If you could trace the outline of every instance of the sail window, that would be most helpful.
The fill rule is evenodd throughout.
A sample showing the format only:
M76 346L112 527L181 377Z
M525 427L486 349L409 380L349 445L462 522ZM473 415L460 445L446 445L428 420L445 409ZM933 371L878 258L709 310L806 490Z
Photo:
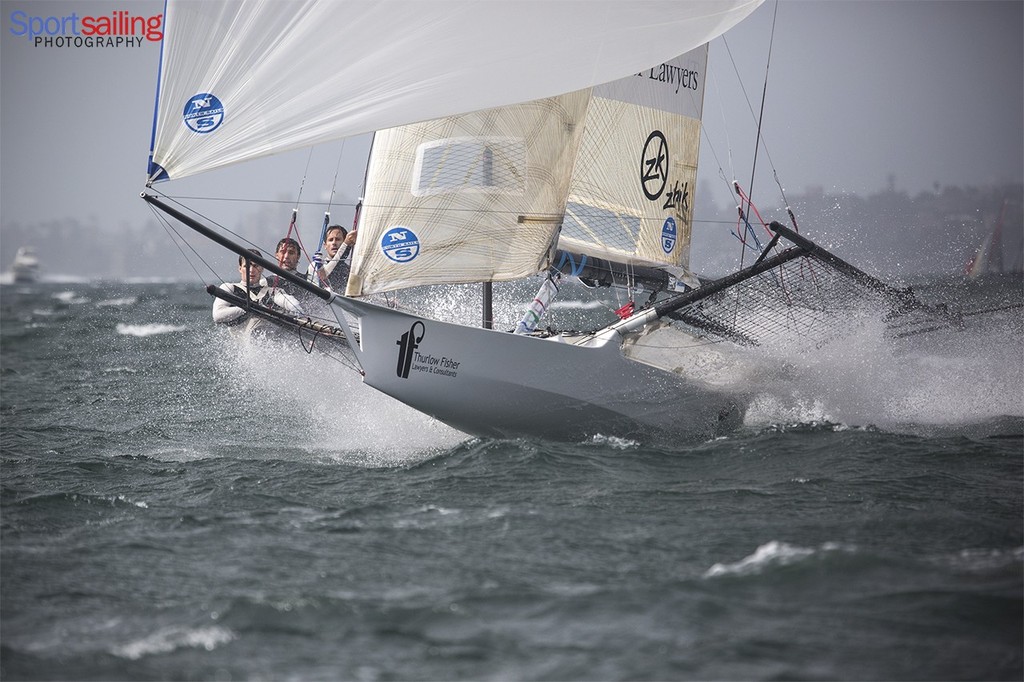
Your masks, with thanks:
M526 168L527 158L525 141L519 138L474 137L435 140L418 146L412 183L412 195L417 196L470 191L520 194L525 191Z
M628 254L635 253L640 231L640 218L623 210L579 203L570 201L567 206L566 214L561 231L562 237L584 243L598 245L604 249L609 249Z

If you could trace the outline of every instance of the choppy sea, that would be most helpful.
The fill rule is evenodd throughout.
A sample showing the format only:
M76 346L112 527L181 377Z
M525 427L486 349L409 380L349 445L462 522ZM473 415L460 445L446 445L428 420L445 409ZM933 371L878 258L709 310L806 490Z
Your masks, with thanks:
M1021 680L1024 675L1024 334L1020 309L977 317L941 341L887 349L863 340L807 362L796 383L766 387L737 433L711 441L653 447L605 437L572 444L471 439L365 387L347 364L300 349L242 344L210 322L210 298L195 283L50 281L0 287L0 677L7 680ZM1024 297L1020 277L949 285L970 308Z

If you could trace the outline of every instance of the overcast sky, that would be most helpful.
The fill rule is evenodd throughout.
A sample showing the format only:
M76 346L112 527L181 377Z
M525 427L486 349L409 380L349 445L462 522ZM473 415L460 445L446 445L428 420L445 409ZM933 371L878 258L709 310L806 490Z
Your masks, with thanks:
M755 125L736 76L737 69L755 112L759 109L773 20L775 24L763 128L770 156L759 156L757 166L768 174L757 178L754 190L764 204L778 196L770 172L773 164L788 193L818 185L827 191L867 193L883 189L892 173L897 188L913 193L939 185L1021 181L1024 174L1024 4L1019 0L961 2L933 0L770 0L726 36L713 42L704 120L711 146L702 143L700 176L714 184L716 204L726 200L726 184L718 178L718 168L749 185ZM0 219L3 225L76 217L113 226L150 220L149 208L137 197L143 186L150 134L159 51L157 42L129 48L45 48L12 34L14 12L37 16L62 16L72 11L101 15L128 8L136 16L162 13L163 0L48 2L3 0L0 63ZM254 198L296 194L310 155L304 152L184 180L161 188L175 194L201 193ZM307 199L328 192L341 154L338 191L358 195L366 149L366 137L316 151L304 192Z

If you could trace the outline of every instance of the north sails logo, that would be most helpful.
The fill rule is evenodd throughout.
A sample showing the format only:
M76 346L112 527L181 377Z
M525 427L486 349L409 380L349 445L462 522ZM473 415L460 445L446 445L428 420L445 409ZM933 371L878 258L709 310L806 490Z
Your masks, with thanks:
M415 321L408 331L404 333L396 343L399 347L397 370L397 376L404 379L408 378L416 350L425 335L425 327L421 321Z
M661 238L663 251L667 254L671 254L675 246L677 239L677 227L673 217L668 217L663 225Z
M663 193L668 180L669 156L667 141L663 133L656 129L648 137L645 143L641 158L640 171L640 178L644 194L651 201L657 200Z
M406 263L416 258L420 249L419 239L413 230L407 227L398 226L390 229L382 236L380 246L383 253L387 258L396 263Z
M183 122L188 128L197 133L208 133L214 131L224 122L224 108L222 103L215 95L208 93L200 93L189 98L184 107L183 116Z

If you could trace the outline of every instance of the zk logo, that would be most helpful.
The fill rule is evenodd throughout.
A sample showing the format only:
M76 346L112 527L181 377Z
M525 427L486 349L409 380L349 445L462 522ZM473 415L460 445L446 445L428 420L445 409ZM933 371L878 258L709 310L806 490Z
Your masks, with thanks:
M418 255L420 245L417 235L408 227L394 227L387 231L382 237L380 246L385 256L392 261L398 263L403 263L411 261Z
M647 137L642 154L640 168L640 179L645 196L652 201L656 200L662 195L668 180L669 156L667 141L663 133L656 129Z
M396 343L399 347L397 370L397 376L404 379L408 378L415 352L423 338L425 334L425 328L422 322L417 321L412 324L408 332L407 330Z
M183 121L188 128L197 133L210 133L223 123L224 117L224 108L220 100L215 96L209 93L199 93L190 98L185 105L183 113Z

